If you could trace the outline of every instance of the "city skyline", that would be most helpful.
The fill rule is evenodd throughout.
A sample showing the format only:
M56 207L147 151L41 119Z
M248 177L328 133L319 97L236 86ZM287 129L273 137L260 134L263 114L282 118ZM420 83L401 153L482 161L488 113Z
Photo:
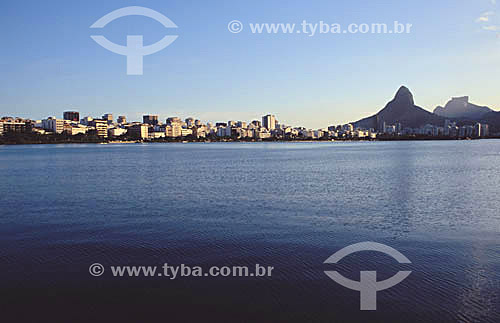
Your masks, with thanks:
M103 119L110 121L121 123L117 119L124 118L127 122L140 123L150 123L144 118L149 117L154 117L157 123L163 124L162 120L167 120L172 117L184 120L191 119L200 121L206 124L210 123L214 124L222 122L239 122L243 121L249 123L255 120L260 120L264 123L262 115L273 117L277 125L279 123L276 119L276 113L265 113L256 114L252 117L245 119L240 119L231 117L232 113L228 112L223 113L227 118L220 118L208 120L199 117L193 113L189 113L182 115L151 113L132 113L132 117L125 113L121 112L115 113L109 112L105 113L99 111L95 116L81 111L75 107L71 107L68 109L64 110L57 114L52 114L46 115L40 118L26 117L18 114L9 116L5 115L1 115L0 117L20 118L34 120L40 120L48 118L54 118L66 120L79 121L80 119L74 120L72 114L76 113L80 118ZM281 123L283 125L300 128L313 129L326 129L332 125L343 125L356 123L356 120L351 120L347 122L343 122L329 121L322 118L324 125L317 127L309 127L300 121L296 124L290 124L283 121ZM469 96L463 97L451 97L448 102L465 99L469 102ZM366 115L360 117L359 120L373 114L373 110ZM500 112L496 108L490 109L495 112ZM433 114L436 112L425 110ZM442 108L441 105L436 107L438 109ZM407 89L404 85L400 87ZM485 106L483 108L490 108ZM382 109L382 107L377 110ZM113 121L113 116L115 117Z
M377 124L370 128L366 127L361 127L357 124L332 125L327 128L317 129L308 129L304 127L280 124L275 115L270 114L262 116L261 120L253 120L248 122L230 120L226 122L204 123L200 120L191 117L184 120L178 117L168 117L164 123L159 120L157 115L143 115L143 122L127 121L125 116L118 116L115 122L113 114L106 113L102 117L94 118L88 115L79 120L79 111L65 111L62 119L51 117L41 120L27 120L10 117L3 117L0 121L0 136L6 135L10 138L5 142L18 143L28 140L25 136L31 136L31 141L40 143L40 135L65 135L54 140L66 141L69 136L80 136L79 141L83 139L89 142L100 142L109 138L120 142L133 140L148 141L168 138L175 141L198 140L214 140L218 141L237 140L255 141L268 140L352 140L374 140L379 139L386 140L427 139L431 138L450 139L491 138L490 126L477 120L470 125L471 120L464 121L445 119L439 119L445 123L440 126L430 123L413 128L398 121L391 123L383 119L379 112L376 116ZM401 104L407 94L412 94L403 86L396 95L395 99L387 104ZM449 107L444 109L447 113L455 110ZM492 137L498 137L500 133L495 133Z

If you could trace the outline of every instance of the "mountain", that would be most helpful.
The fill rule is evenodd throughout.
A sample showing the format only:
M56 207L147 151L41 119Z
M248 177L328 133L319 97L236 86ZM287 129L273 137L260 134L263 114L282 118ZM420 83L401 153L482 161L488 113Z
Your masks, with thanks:
M358 121L354 123L354 127L367 128L371 128L378 129L380 124L384 122L388 125L393 125L400 122L403 127L416 128L428 124L440 126L444 125L445 119L442 117L425 110L422 108L415 105L412 93L410 91L407 87L402 86L397 92L393 100L388 103L384 108L375 115Z
M493 111L489 108L484 106L479 106L469 103L469 96L463 97L457 97L453 98L446 104L444 108L439 106L434 110L434 114L447 118L454 119L463 119L480 120L484 116L489 113Z

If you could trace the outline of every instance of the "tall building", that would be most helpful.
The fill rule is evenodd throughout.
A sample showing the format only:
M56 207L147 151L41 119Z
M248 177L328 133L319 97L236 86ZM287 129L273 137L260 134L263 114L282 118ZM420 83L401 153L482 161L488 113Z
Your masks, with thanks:
M131 137L139 139L147 139L149 135L149 126L144 124L137 124L128 128L128 133Z
M489 136L489 126L486 124L476 123L474 127L474 135L477 137L485 137Z
M262 117L262 126L267 129L270 130L274 130L276 127L277 122L275 116L273 115L267 115Z
M143 123L155 126L153 125L158 125L158 115L144 115L143 118Z
M488 137L489 135L489 125L487 124L482 124L481 127L481 136L484 137Z
M63 114L63 119L66 120L72 121L79 122L80 118L79 112L73 111L65 111Z
M381 118L377 115L376 120L377 125L376 126L376 130L380 133L385 133L386 129L386 122Z
M402 124L398 122L397 124L396 122L396 134L401 134L403 129Z
M119 116L117 120L117 123L120 124L124 124L128 121L126 121L126 117L124 116Z
M97 134L97 136L103 137L106 138L108 137L108 128L107 126L109 121L107 120L93 120L93 122L95 126Z
M165 133L166 137L178 137L182 136L182 128L179 124L173 123L175 124L167 125L165 128Z
M108 125L109 124L112 124L113 122L113 114L104 114L102 117L102 119L106 121Z

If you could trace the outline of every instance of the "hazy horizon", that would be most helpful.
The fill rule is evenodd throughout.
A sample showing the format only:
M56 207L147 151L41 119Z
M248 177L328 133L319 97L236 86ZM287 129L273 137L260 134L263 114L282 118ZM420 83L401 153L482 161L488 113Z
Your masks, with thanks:
M445 0L426 6L419 1L402 2L393 0L377 3L358 1L314 1L307 3L288 3L284 8L280 3L232 1L218 1L210 3L199 1L114 1L70 3L62 1L17 3L12 1L3 2L0 6L5 14L0 24L6 32L5 47L0 55L3 75L0 85L0 116L16 116L40 119L52 116L61 117L63 111L75 109L83 115L100 116L105 113L124 115L130 120L141 120L143 114L158 114L162 120L169 116L192 117L208 122L234 120L251 121L269 113L275 114L279 121L288 125L318 128L355 121L373 115L392 99L400 86L405 85L412 91L417 105L431 112L439 105L443 106L451 97L469 96L472 103L499 111L500 97L497 89L500 79L500 22L498 6L494 0L462 1ZM162 51L144 57L144 76L131 76L125 74L126 58L102 48L89 37L97 32L88 27L110 11L132 5L143 6L158 11L172 20L179 28L167 29L153 19L137 16L119 18L98 32L118 44L126 44L126 35L144 35L144 43L149 46L168 34L180 36L174 43ZM313 37L296 34L251 34L248 23L284 23L299 24L304 20L314 23L321 21L346 25L350 23L411 23L413 27L410 34L318 34ZM246 28L238 35L228 31L228 21L240 20Z

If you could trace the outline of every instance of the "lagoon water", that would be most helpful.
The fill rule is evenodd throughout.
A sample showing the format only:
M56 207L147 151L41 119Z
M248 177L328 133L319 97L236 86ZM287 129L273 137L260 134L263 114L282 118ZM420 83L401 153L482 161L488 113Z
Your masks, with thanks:
M105 320L137 321L278 322L500 322L500 140L462 141L339 143L247 143L60 145L0 146L0 268L4 317L13 317L19 322L51 318L69 322ZM275 267L272 277L182 277L172 280L166 277L113 277L108 266L129 265L164 265L209 266L258 265ZM336 270L348 278L359 280L361 270L376 270L379 280L389 278L402 269L413 273L400 284L377 293L377 311L359 311L360 293L343 287L325 275L325 270ZM411 264L400 264L389 256L375 252L360 252L347 257L337 264L323 264L331 254L348 245L364 241L376 241L393 247L410 259ZM103 263L106 272L100 277L90 276L88 269L92 263Z

